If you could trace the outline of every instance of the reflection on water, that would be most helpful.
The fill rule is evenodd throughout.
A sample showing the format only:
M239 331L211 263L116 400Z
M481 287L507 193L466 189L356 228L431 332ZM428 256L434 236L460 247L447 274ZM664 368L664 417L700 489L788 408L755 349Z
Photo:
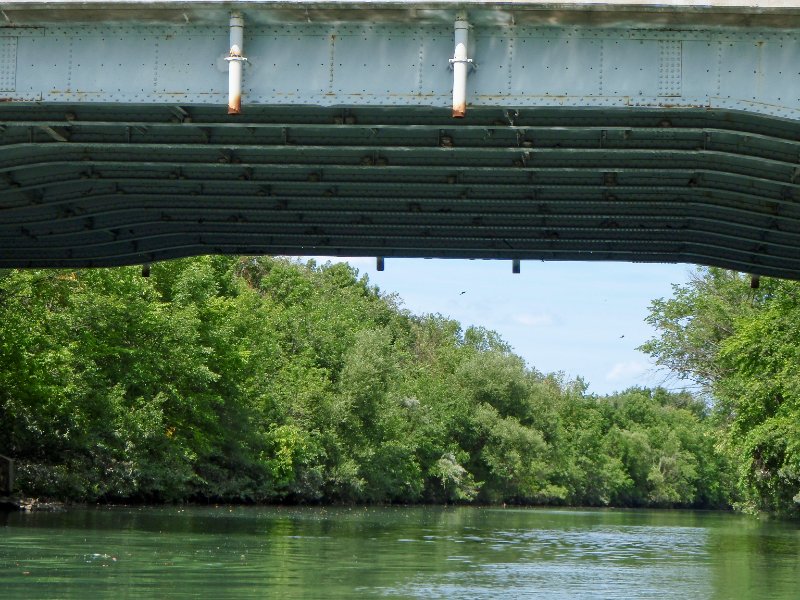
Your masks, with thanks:
M797 599L800 595L800 526L794 522L764 521L733 514L672 511L565 510L466 508L153 508L76 510L58 514L12 514L0 532L0 588L3 598L82 598L91 597L326 598L373 597L396 598L642 598Z

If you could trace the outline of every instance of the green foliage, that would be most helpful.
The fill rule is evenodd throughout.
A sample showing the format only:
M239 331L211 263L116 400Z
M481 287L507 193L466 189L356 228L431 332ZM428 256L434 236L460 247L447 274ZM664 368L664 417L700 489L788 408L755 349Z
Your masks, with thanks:
M661 362L676 368L682 377L702 381L714 399L714 417L721 427L721 447L729 456L734 466L737 492L742 507L755 511L764 510L800 516L800 374L796 366L800 363L800 284L790 281L762 280L759 290L751 290L745 277L716 269L702 269L687 286L675 288L675 298L657 301L651 308L651 321L659 327L659 337L643 347ZM708 490L712 497L719 490ZM687 356L682 362L674 357Z
M480 485L475 482L471 473L463 466L459 462L455 455L447 452L430 467L429 474L434 478L439 480L441 487L442 499L446 502L465 502L472 501L477 496ZM467 456L462 450L462 460Z
M133 268L81 271L13 271L0 274L0 450L17 458L22 492L82 500L292 502L497 502L648 506L723 506L727 503L725 458L717 449L714 425L703 404L687 394L635 389L605 399L586 394L587 384L531 370L496 333L479 327L466 328L440 315L412 316L348 266L265 258L202 257L156 264L146 280ZM782 421L753 441L766 468L779 470L785 482L794 482L796 446L779 443L792 422ZM761 357L742 358L735 345L716 352L732 361L765 360ZM787 366L784 397L794 398ZM789 364L794 357L777 353L769 360Z
M757 292L750 290L745 277L734 272L713 268L699 269L685 286L673 285L673 298L654 300L650 307L650 314L645 320L659 332L659 336L648 341L640 349L654 357L657 364L667 367L680 378L687 379L708 387L724 374L724 368L717 360L720 344L734 331L734 323L739 316L751 313L755 302L765 295L767 286Z

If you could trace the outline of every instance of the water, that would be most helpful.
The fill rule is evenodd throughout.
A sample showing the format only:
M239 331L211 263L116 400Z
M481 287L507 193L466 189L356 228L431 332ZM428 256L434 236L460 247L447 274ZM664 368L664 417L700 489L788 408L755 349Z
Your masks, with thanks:
M173 508L89 509L55 513L11 514L0 525L0 598L17 598L335 598L477 598L774 599L800 599L800 523L765 521L736 514L675 511L569 510L490 508Z

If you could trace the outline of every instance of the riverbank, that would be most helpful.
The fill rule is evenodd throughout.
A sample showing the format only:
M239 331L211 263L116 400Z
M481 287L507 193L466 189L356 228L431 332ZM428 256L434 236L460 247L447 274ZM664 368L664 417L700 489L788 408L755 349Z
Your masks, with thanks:
M505 503L380 503L364 504L344 502L326 502L286 504L280 503L192 501L160 503L149 503L122 499L114 502L91 503L47 498L17 497L0 498L0 509L25 512L57 512L101 509L120 510L132 510L147 509L158 510L183 509L198 510L227 508L232 509L259 510L324 510L421 509L444 510L461 508L515 510L618 511L633 511L654 509L654 507L628 506L602 506ZM656 510L684 511L738 512L732 507L721 507L709 508L685 506L676 507L655 507Z
M7 511L40 512L60 512L72 508L86 508L86 504L75 504L63 501L53 500L47 500L36 498L25 498L10 496L0 497L0 510Z

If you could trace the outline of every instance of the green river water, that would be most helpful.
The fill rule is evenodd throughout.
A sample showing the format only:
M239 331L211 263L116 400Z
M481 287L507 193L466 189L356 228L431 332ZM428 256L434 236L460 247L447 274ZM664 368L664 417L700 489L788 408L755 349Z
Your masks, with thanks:
M566 598L661 599L665 598L800 599L800 524L716 512L486 508L273 508L259 507L73 509L62 513L0 514L0 598L328 598Z

